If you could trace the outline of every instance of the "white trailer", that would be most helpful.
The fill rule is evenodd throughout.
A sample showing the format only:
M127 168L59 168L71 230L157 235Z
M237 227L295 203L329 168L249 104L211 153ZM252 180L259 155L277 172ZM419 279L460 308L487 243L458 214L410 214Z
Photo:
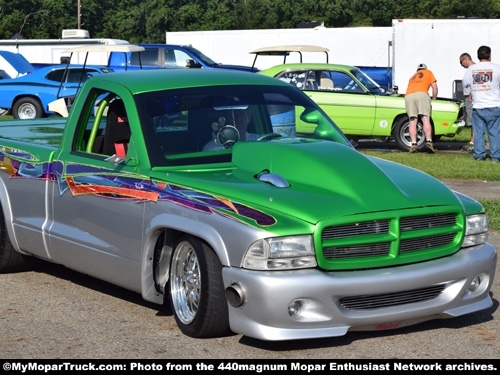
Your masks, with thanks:
M90 38L87 30L75 29L77 30L63 30L61 39L6 39L0 40L0 50L8 51L21 54L34 66L41 65L65 63L65 58L69 58L69 54L62 52L75 47L94 44L101 45L105 45L128 44L128 41L119 39L105 38ZM108 65L108 54L103 53L90 57L86 64L101 65ZM72 58L72 63L77 64L84 64L85 54L83 53Z
M325 47L329 49L330 62L360 66L386 67L391 66L390 44L392 43L392 27L371 27L333 28L318 27L314 28L276 29L213 31L166 32L166 44L190 44L201 50L217 62L227 64L252 65L255 55L250 52L263 47L286 45L313 45ZM257 68L264 69L281 63L279 57L271 56L260 56L257 62ZM303 53L303 62L325 62L323 54L315 53ZM293 54L286 58L287 63L298 62L299 56Z
M477 62L477 48L482 45L489 45L492 49L492 60L500 63L500 41L496 41L500 33L500 19L394 19L391 27L313 28L215 31L166 32L166 44L190 44L202 50L218 62L247 65L252 65L254 56L249 53L256 49L269 46L306 44L322 46L330 50L330 62L359 66L388 67L392 69L392 86L398 86L400 93L404 93L409 79L420 63L425 63L433 72L437 79L440 97L462 99L460 80L465 70L459 65L459 55L464 52L470 53L473 59ZM259 57L257 68L262 69L281 63L277 57ZM324 62L322 54L304 54L304 62ZM287 62L294 62L291 55Z
M475 62L477 60L477 50L482 45L489 45L492 49L492 61L500 63L500 19L402 19L393 21L393 84L398 86L400 93L405 93L409 79L415 72L419 63L425 63L436 77L440 97L457 98L461 99L463 95L461 91L461 80L465 71L459 63L459 55L467 51Z

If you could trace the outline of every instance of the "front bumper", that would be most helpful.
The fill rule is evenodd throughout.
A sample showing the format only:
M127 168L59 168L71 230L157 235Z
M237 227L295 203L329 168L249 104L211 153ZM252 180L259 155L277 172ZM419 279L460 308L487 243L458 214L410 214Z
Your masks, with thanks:
M235 288L242 293L243 304L237 308L229 304L229 314L230 326L233 332L258 339L276 341L341 336L352 330L382 330L402 327L433 319L456 317L489 308L493 304L489 294L496 268L497 254L493 246L488 243L480 246L463 249L454 255L430 261L398 267L355 271L327 272L316 269L271 272L246 270L238 268L223 268L223 277L225 288ZM398 295L400 299L405 292L438 286L441 291L430 299L404 302L399 304L377 308L348 308L340 301L346 297L384 295ZM477 275L482 275L483 280L476 291L471 292L467 289ZM300 301L300 314L290 317L289 305L294 301Z

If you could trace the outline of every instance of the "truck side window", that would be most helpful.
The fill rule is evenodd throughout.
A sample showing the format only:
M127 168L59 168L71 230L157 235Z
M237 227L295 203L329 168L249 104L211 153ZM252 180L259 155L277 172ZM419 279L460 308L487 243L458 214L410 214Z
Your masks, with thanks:
M132 52L130 59L130 66L139 66L141 62L143 66L159 66L158 57L158 48L150 48L152 49L147 49L141 52Z
M170 67L186 67L187 65L187 60L192 59L188 54L183 51L176 49L165 49L165 66Z
M77 129L73 141L72 150L91 154L117 155L123 158L126 154L131 134L125 107L122 101L116 94L100 90L93 90L89 95L78 121Z

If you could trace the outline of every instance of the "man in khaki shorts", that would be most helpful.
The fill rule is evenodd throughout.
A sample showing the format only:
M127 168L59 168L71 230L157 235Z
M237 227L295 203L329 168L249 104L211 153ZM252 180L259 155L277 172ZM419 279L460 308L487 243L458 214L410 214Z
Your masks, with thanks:
M437 99L438 89L436 79L432 71L428 70L426 64L419 64L416 73L410 78L405 95L405 100L406 110L410 120L409 129L411 144L409 151L411 153L418 152L417 141L417 127L418 117L420 116L422 121L424 134L426 141L426 150L431 153L435 153L435 150L432 139L432 128L430 123L431 103L431 96L429 96L429 88L432 88L432 100Z

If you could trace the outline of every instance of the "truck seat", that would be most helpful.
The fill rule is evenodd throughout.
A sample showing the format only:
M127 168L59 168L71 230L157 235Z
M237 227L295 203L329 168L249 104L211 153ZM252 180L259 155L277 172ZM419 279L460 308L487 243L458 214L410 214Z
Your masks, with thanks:
M122 99L115 99L110 104L108 110L106 128L104 138L103 154L110 155L116 154L118 156L125 157L131 133L124 105Z

